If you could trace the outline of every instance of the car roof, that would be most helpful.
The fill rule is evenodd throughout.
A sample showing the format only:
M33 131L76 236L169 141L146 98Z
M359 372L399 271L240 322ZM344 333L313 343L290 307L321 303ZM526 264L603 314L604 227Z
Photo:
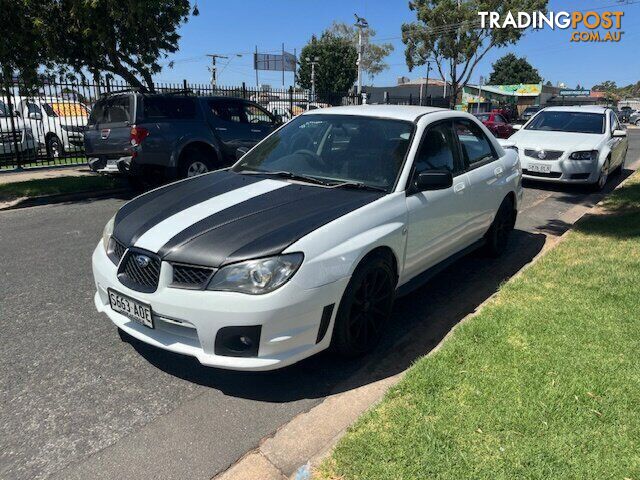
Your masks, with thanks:
M411 106L401 105L358 105L354 106L348 106L330 107L313 110L309 112L306 112L302 115L323 115L325 114L352 115L374 117L402 120L414 122L421 116L428 113L451 111L447 109L432 107Z
M610 108L601 106L557 106L555 107L548 107L543 110L548 111L556 111L563 112L561 111L570 112L576 112L595 113L604 114Z

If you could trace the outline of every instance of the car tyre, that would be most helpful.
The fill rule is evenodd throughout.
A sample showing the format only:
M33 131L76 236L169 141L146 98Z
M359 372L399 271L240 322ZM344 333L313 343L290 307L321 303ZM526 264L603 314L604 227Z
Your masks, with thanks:
M204 151L200 150L192 150L187 152L180 165L179 174L180 178L189 178L210 172L214 169L213 164Z
M599 192L603 190L607 183L609 175L610 159L608 158L603 165L599 175L598 179L595 183L591 184L591 190L595 192Z
M485 236L485 250L488 255L492 257L499 257L507 247L510 235L515 226L517 215L512 199L510 197L506 197L501 204L491 225Z
M46 149L48 157L56 159L62 157L64 153L64 149L62 143L57 135L50 135L46 140Z
M388 256L380 254L376 254L366 260L357 267L342 297L336 317L333 332L332 349L342 356L352 358L363 355L372 350L378 343L382 335L383 330L391 314L395 295L396 273Z

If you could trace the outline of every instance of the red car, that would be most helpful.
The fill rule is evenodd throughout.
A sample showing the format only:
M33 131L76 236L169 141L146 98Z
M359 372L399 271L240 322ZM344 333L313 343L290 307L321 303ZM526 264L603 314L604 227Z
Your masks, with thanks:
M515 131L512 126L508 123L503 115L499 113L489 112L491 113L481 113L474 115L498 138L509 138Z

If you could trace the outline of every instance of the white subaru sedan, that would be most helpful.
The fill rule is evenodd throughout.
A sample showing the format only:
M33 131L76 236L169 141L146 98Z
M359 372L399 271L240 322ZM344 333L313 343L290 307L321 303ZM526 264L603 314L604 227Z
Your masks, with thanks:
M95 306L125 333L156 347L196 357L203 365L242 370L267 370L286 366L332 346L338 353L354 357L372 349L383 334L395 297L416 287L456 258L480 246L496 257L505 247L522 197L520 164L515 150L504 150L487 129L470 114L435 108L373 105L329 108L305 113L278 129L238 160L234 167L171 184L144 194L124 205L106 225L103 237L92 256L96 287Z
M508 139L518 148L524 178L547 181L590 184L597 190L603 189L611 172L623 170L628 145L627 134L620 124L615 113L609 108L596 106L582 107L549 107L541 111Z

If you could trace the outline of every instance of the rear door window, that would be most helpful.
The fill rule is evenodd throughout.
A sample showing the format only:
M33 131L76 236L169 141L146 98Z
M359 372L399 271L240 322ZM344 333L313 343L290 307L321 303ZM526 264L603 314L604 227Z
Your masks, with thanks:
M144 118L151 120L176 120L191 119L195 118L196 112L196 102L195 98L187 97L177 97L149 96L144 98Z

